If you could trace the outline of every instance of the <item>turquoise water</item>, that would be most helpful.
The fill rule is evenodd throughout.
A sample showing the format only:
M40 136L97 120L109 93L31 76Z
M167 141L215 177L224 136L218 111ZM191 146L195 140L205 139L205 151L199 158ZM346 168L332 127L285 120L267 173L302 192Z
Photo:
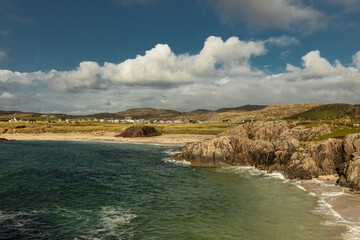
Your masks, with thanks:
M167 162L170 146L88 142L18 141L0 144L0 239L229 239L334 239L339 236L338 230L321 224L324 219L310 213L316 206L317 199L299 188L294 184L263 173L241 168L196 168Z

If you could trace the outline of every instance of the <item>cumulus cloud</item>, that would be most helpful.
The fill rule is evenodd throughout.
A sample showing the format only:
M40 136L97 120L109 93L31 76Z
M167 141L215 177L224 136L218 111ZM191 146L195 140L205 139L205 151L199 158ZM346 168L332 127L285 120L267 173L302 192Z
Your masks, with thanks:
M127 60L118 64L105 62L103 66L99 66L96 62L82 62L76 70L65 72L52 71L47 76L52 79L52 88L63 91L76 92L86 89L104 89L108 88L110 84L123 84L133 86L150 86L160 88L168 88L177 85L193 83L203 81L205 78L210 79L217 78L228 75L244 74L248 75L259 74L259 71L255 70L250 66L249 61L252 56L258 56L267 52L262 41L255 42L251 41L247 42L241 41L236 37L232 37L224 41L219 37L212 36L205 41L204 46L200 53L195 55L181 54L183 55L175 55L167 44L157 44L153 49L146 51L144 55L138 55L136 58Z
M360 51L358 51L353 57L353 62L355 66L356 66L359 71L360 71Z
M57 90L67 91L72 92L76 92L80 91L84 89L103 89L107 88L107 84L105 80L101 76L101 70L98 64L94 62L86 61L85 62L81 62L79 66L76 70L72 71L64 72L51 71L48 75L52 79L52 83L51 87Z
M48 78L48 74L45 73L40 71L36 72L27 73L23 73L15 71L15 72L8 70L0 70L0 83L6 84L7 83L14 83L23 85L27 85L36 83L38 81L43 81Z
M324 14L312 7L302 4L303 1L287 0L254 0L250 1L246 0L213 0L216 11L223 22L245 21L249 27L256 27L261 29L274 28L292 30L299 30L304 33L309 33L324 27Z
M320 51L316 50L304 54L297 65L287 64L284 72L276 74L252 66L251 59L267 53L268 47L277 46L286 46L286 42L292 41L295 45L297 40L290 37L281 37L260 41L242 41L235 37L224 40L213 36L207 38L201 51L196 54L175 54L167 44L160 44L133 59L129 59L118 64L112 63L106 63L102 66L94 62L81 62L76 69L69 71L58 71L25 73L0 70L0 88L3 92L0 98L0 109L6 106L20 106L25 103L25 99L31 99L31 103L27 103L27 111L49 111L86 113L91 112L116 111L137 107L147 107L168 108L180 110L192 110L198 108L205 108L214 109L222 107L235 106L249 103L254 104L267 104L309 102L322 102L326 103L339 102L358 103L358 92L360 92L360 51L353 56L353 65L344 67L339 61L331 62L321 56ZM5 88L11 84L17 84L18 88Z

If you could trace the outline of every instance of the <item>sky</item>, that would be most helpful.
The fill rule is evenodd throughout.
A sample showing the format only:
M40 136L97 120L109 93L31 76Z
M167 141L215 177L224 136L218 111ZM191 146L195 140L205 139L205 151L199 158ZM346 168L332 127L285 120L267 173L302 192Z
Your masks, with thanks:
M0 0L0 110L17 110L31 112L82 114L105 112L117 112L132 108L149 107L188 111L202 108L214 110L225 107L233 107L249 104L269 105L274 104L319 102L360 104L360 0L75 0Z

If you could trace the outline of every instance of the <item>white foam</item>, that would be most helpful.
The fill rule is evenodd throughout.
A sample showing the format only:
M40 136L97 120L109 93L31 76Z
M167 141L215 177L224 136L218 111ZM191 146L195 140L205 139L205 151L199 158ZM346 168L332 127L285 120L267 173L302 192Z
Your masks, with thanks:
M130 221L136 217L136 215L131 213L130 209L124 210L118 207L119 208L111 207L103 207L101 211L100 212L101 222L103 226L106 230L110 230L111 232L117 228L118 226L130 223Z
M274 178L279 179L285 182L289 182L293 184L298 188L309 193L309 194L313 196L318 197L318 204L316 208L313 212L323 216L327 219L324 224L332 226L339 226L337 225L345 226L347 231L343 234L346 240L360 240L360 222L346 220L337 212L333 209L331 204L329 204L330 201L344 195L351 195L344 192L343 188L329 184L317 179L296 181L291 180L287 180L282 174L277 172L269 173L267 171L259 170L252 166L242 166L240 167L221 167L218 171L222 172L245 173L250 174L250 176L261 176ZM302 186L302 182L306 182L311 184L317 186L313 191L309 191Z
M283 181L288 181L282 174L278 172L274 172L270 173L264 170L259 170L257 169L253 166L241 166L231 167L227 166L225 167L221 167L217 169L217 171L222 172L238 173L241 174L245 173L250 175L251 176L261 176L269 178L279 179ZM246 177L246 176L247 175L243 176Z
M306 192L308 191L302 186L301 186L299 181L296 181L295 184L296 187ZM316 195L314 193L310 192L308 192L312 195Z
M184 160L174 160L167 158L163 158L165 159L161 159L166 163L170 163L183 166L190 166L191 164L191 162Z
M347 220L341 216L338 212L334 210L332 206L329 202L341 196L348 195L352 196L344 192L343 188L329 184L317 179L302 181L305 183L311 183L316 188L312 190L314 196L318 197L318 204L313 212L324 217L327 219L324 223L325 225L334 226L346 226L346 231L343 235L345 239L350 240L360 239L360 222Z

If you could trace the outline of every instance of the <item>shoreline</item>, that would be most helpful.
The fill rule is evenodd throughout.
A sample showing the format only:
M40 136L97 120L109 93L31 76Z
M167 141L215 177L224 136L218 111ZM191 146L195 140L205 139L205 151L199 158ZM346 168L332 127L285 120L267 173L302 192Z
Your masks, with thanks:
M209 135L187 134L164 134L159 136L149 137L131 138L115 137L118 133L105 132L107 133L48 133L33 134L35 133L23 134L25 133L4 134L0 134L0 136L9 140L26 140L35 141L39 140L50 141L108 141L126 143L146 143L151 144L174 145L185 144L187 143L200 141L212 138L217 135Z
M324 224L332 226L344 226L344 231L341 236L345 239L360 239L360 193L352 192L347 188L336 185L337 175L323 175L311 180L300 180L299 182L301 187L309 193L319 199L317 208L313 212L314 214L322 216L325 220Z
M345 239L360 239L360 193L352 192L347 188L336 185L337 175L324 175L311 180L299 180L300 185L308 193L315 196L319 199L317 209L314 210L313 214L322 216L325 220L324 224L344 227L344 232L340 235ZM115 137L116 133L98 133L94 134L90 133L82 134L84 133L59 133L21 134L17 133L13 134L1 134L0 136L10 140L45 141L105 141L123 143L135 143L150 144L171 145L175 146L207 139L213 138L217 135L176 134L164 134L160 136L144 138L129 138Z

